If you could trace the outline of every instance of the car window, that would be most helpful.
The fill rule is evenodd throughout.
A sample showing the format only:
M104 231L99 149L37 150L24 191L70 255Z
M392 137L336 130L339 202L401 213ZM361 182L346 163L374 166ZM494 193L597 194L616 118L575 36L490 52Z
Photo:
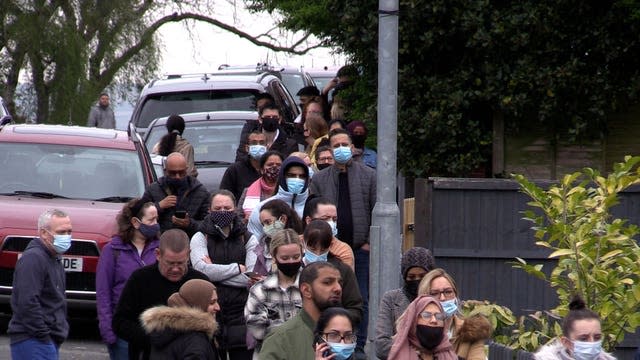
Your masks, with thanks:
M290 94L294 95L298 93L299 90L305 86L304 80L302 74L288 73L281 73L281 78L284 85L288 90Z
M0 174L0 193L11 193L15 191L43 192L76 199L100 199L108 197L126 197L131 198L141 196L145 190L144 177L138 154L134 151L129 150L98 148L69 145L46 144L0 143L0 153L9 155L0 158L0 166L3 170Z
M297 104L293 102L293 100L281 82L275 80L270 82L269 86L273 89L272 90L282 102L281 109L287 121L292 122L297 117L298 113L298 108Z
M196 122L186 122L185 129L182 136L193 146L196 165L208 162L218 162L231 163L235 162L236 150L239 144L241 131L244 125L244 121L200 121ZM146 141L146 145L150 152L153 148L167 132L165 125L161 126L155 126L149 130L149 134Z
M171 93L157 94L151 94L144 100L136 126L141 127L147 127L154 119L168 116L172 114L179 114L199 112L218 111L251 111L255 110L255 96L260 91L249 89L232 89L234 90L192 91L187 91Z

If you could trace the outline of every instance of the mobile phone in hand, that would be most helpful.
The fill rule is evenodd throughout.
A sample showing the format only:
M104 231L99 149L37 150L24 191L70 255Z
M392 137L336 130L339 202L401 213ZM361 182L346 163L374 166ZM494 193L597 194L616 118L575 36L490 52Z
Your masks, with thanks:
M174 214L175 217L177 218L184 219L186 216L186 211L184 210L176 210Z
M314 342L317 347L318 344L322 344L327 342L319 335L316 335ZM324 357L327 357L331 355L332 354L330 350L328 349L322 353L323 358Z

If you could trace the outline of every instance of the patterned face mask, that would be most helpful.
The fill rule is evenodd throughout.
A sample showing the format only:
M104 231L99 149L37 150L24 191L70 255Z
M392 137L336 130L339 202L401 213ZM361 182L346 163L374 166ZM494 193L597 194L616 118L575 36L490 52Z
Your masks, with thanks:
M277 180L279 172L280 172L280 167L278 166L271 166L273 167L266 168L264 171L264 176L268 181L273 182Z

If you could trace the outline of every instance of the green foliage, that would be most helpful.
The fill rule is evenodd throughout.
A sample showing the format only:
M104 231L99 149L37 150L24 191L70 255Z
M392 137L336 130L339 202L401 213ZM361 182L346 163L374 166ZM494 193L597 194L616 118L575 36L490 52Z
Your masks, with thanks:
M461 309L464 316L468 317L480 314L486 317L492 325L493 331L492 339L497 342L504 344L509 344L510 330L516 323L516 318L513 314L510 309L487 301L465 300Z
M535 352L540 346L545 344L556 337L562 335L562 329L558 318L553 313L538 311L527 316L520 316L516 328L512 330L508 343L504 343L512 348L516 348L530 352Z
M639 233L638 227L622 219L612 218L611 208L619 203L619 193L632 185L640 182L640 157L626 156L624 162L615 164L612 172L606 177L589 168L565 176L560 183L544 190L521 175L514 176L522 191L532 199L528 204L533 210L524 211L524 218L532 222L538 246L547 248L551 251L549 258L557 259L557 263L548 277L542 271L542 266L530 264L520 258L513 266L548 282L557 292L560 306L552 311L558 316L564 316L568 311L567 307L573 295L579 295L585 300L587 307L599 314L602 320L602 330L605 335L603 346L610 350L623 340L625 332L634 332L640 323L640 249L633 237ZM520 345L540 343L539 338L553 338L559 331L538 314L536 331L527 331L524 323L519 330Z
M606 130L606 116L638 100L640 49L637 42L640 20L637 0L625 0L598 2L537 1L531 0L513 2L445 0L400 0L398 92L399 167L408 176L448 175L463 176L490 158L493 116L503 114L507 127L518 130L521 124L532 122L547 130L551 139L562 138L576 140L601 136ZM342 49L363 71L361 93L363 100L351 114L375 123L377 68L378 1L369 0L301 2L292 0L245 0L255 10L269 10L283 16L282 25L289 29L311 31L328 44Z

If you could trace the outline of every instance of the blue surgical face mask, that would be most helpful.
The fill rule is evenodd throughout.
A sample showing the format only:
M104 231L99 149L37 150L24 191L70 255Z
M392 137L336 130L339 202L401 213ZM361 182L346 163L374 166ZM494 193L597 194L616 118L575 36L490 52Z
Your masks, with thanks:
M317 255L309 250L308 249L305 253L304 258L307 264L309 264L315 262L322 261L326 262L328 259L328 251L322 254L318 255Z
M253 159L258 160L267 152L266 146L262 145L250 145L249 148L249 154Z
M335 237L336 237L338 232L337 228L337 224L336 222L332 220L327 220L329 221L326 221L330 226L332 230L332 236Z
M56 234L52 234L53 236L53 246L55 250L58 254L62 254L66 252L71 247L71 243L72 235L70 234L62 235Z
M440 302L440 303L443 308L443 310L448 318L455 314L458 308L457 299L451 299L453 300L448 300Z
M334 343L328 342L331 352L335 355L334 360L345 360L349 358L354 352L356 345L355 343L350 344L338 343Z
M294 194L301 194L304 188L306 181L302 179L296 178L287 178L286 181L288 191Z
M334 148L333 151L334 158L335 162L339 163L340 164L344 164L348 162L352 157L352 155L351 148L346 146L339 146L341 147Z
M574 359L579 360L595 360L602 351L602 341L591 342L587 342L572 340L573 346L573 355Z

